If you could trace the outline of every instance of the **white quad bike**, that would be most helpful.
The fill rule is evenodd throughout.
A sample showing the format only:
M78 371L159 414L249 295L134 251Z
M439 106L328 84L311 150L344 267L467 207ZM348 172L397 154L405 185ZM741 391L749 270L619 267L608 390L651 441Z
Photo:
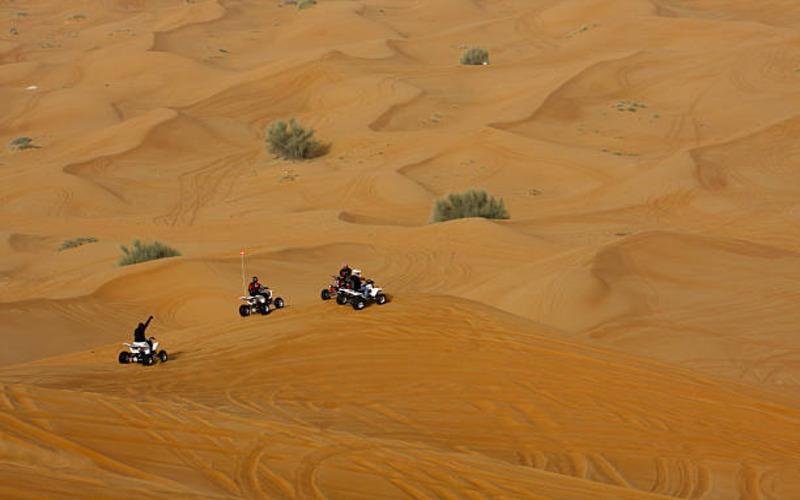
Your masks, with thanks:
M240 316L245 317L257 312L264 315L270 314L270 304L276 309L282 309L285 305L284 299L280 297L273 297L272 291L267 288L262 288L260 294L239 297L245 303L239 306L239 312Z
M365 308L367 304L373 302L379 305L382 305L388 302L387 296L383 293L382 288L376 287L372 280L367 280L361 291L348 288L340 288L337 293L336 302L340 305L351 304L354 310L361 310Z
M154 365L157 360L163 363L168 361L168 353L164 350L159 350L159 342L153 337L149 337L149 342L142 342L124 343L128 348L128 352L124 351L119 353L118 360L120 364L136 363L140 363L146 366Z

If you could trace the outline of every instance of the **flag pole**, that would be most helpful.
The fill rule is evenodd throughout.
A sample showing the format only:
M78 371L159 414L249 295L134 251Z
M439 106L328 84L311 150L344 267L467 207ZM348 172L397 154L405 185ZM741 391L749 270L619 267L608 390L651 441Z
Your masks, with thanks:
M245 274L245 258L244 260L245 252L243 248L240 252L241 262L242 284L245 296L247 296L247 288Z

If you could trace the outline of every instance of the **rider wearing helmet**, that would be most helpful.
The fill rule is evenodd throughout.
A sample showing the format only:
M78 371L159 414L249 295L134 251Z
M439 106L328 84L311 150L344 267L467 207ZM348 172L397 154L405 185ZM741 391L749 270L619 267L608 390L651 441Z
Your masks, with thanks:
M339 272L339 277L343 279L348 279L352 273L352 269L349 267L347 263L344 263L342 267Z
M251 282L248 286L248 293L252 296L259 294L259 293L263 287L262 287L257 276L253 276Z
M270 299L271 295L269 288L265 286L260 283L257 276L253 276L251 282L248 286L248 292L250 296L260 295L266 299Z

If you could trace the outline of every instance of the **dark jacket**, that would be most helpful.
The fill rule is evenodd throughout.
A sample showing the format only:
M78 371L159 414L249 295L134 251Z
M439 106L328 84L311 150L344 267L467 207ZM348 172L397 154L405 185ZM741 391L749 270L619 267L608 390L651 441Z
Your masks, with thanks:
M143 342L147 341L145 334L145 332L150 323L154 316L150 316L145 323L139 323L136 328L134 332L134 342Z

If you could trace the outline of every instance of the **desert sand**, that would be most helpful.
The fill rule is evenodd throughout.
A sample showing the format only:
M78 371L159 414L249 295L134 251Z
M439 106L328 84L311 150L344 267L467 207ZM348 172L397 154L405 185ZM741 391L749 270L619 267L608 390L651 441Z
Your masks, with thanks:
M3 0L0 11L0 496L360 498L800 498L800 91L800 9L790 0L325 0L302 10L275 0ZM360 267L390 293L391 303L358 311L319 300L319 291L343 262ZM326 156L303 162L282 161L267 152L263 135L268 124L294 116L331 146ZM435 199L476 187L503 198L512 217L506 221L471 219L429 224ZM239 318L240 248L248 251L247 269L285 298L289 306L266 317ZM154 367L117 364L117 353L149 313L157 317L149 330L173 356ZM179 257L119 267L120 246L137 239L164 241L183 252ZM461 66L458 57L472 45L489 49L491 65ZM61 241L84 236L99 241L59 252ZM31 137L35 148L19 150L9 145L17 137Z

